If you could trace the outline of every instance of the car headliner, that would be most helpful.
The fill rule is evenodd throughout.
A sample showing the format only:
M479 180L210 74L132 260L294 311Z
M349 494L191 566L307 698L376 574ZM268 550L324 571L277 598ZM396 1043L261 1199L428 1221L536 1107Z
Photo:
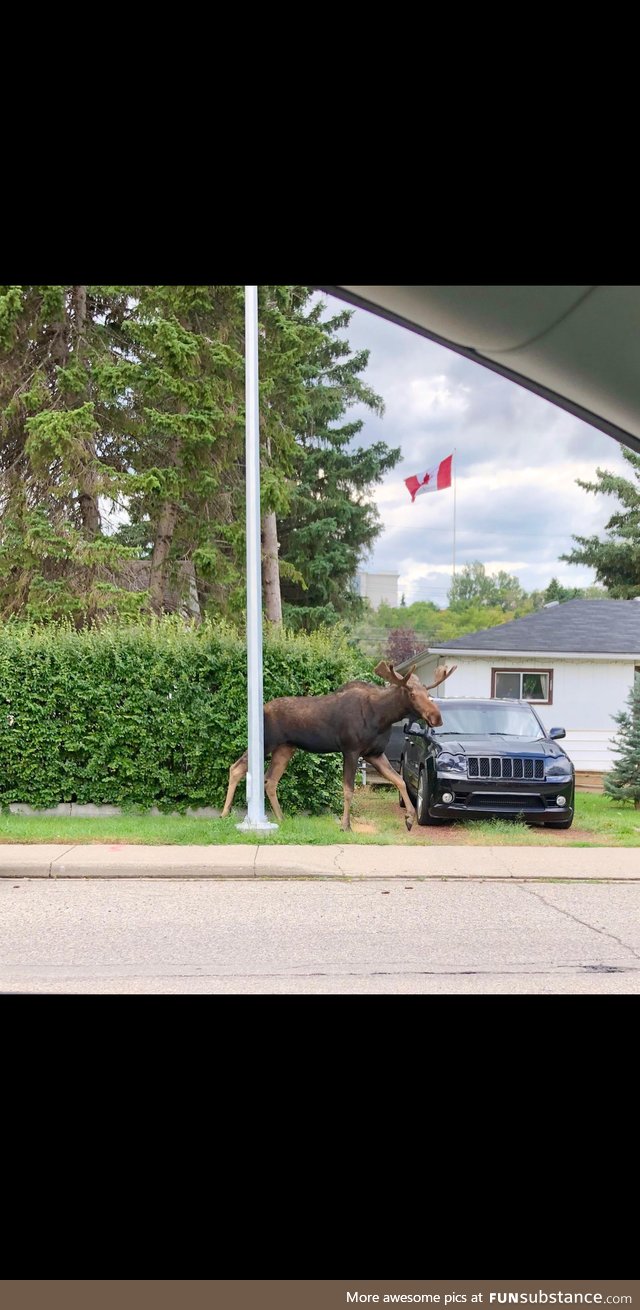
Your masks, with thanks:
M317 288L400 324L492 370L559 406L635 451L640 452L640 286L325 286Z

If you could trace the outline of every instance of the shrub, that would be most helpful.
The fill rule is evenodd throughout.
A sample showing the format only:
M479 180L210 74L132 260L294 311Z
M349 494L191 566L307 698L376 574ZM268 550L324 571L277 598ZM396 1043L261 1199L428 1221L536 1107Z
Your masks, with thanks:
M223 804L230 764L247 748L246 651L245 641L233 628L207 623L192 629L171 618L129 627L113 625L78 632L68 627L7 625L0 633L0 805L19 801L40 808L66 802L92 802L183 810L188 806ZM264 701L283 695L321 694L333 690L350 677L372 677L370 665L334 630L312 634L266 633L264 643ZM340 756L313 756L298 751L278 790L284 811L336 809L342 801Z

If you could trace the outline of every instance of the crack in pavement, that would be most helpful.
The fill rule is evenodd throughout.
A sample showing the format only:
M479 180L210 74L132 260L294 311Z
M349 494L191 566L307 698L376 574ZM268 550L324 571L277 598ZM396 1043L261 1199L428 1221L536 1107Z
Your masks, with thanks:
M61 853L61 854L50 861L49 868L48 877L52 878L56 876L54 872L54 866L58 861L63 859L75 849L77 844L75 844Z
M337 972L321 969L307 970L303 973L274 971L249 973L238 971L228 973L205 969L161 972L135 970L131 972L103 973L89 976L99 981L144 979L148 977L204 979L208 978L227 979L239 978L248 979L288 979L294 981L317 977L330 979L344 977L452 977L465 976L488 977L529 977L559 975L570 977L593 971L594 966L549 964L545 967L509 969L475 968L419 970L386 969L367 970L341 969ZM58 974L52 968L43 974L35 975L34 981L70 982L83 980L87 975L75 973ZM640 969L630 966L618 966L614 972L634 975L640 973Z
M500 853L501 848L491 847L491 853L492 857L501 867L505 869L510 878L514 878L515 876L512 869L506 861L506 857L504 858L504 862L501 861L499 851Z
M640 960L640 954L615 934L581 919L567 910L546 898L522 883L517 883L524 893L531 895L547 906L575 922L589 929L602 936L614 941L632 954L636 959Z

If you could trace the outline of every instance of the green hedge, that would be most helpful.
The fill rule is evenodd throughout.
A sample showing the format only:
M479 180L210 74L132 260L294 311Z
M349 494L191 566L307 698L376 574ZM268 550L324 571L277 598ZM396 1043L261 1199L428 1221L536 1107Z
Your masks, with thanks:
M234 629L207 624L190 629L170 619L146 625L79 631L56 627L32 628L11 625L0 630L0 805L22 802L38 808L69 802L144 806L172 810L201 805L222 806L230 764L246 749L246 645ZM370 665L332 629L331 633L266 635L264 645L264 701L277 696L326 693L352 677L373 677ZM278 793L285 813L303 809L315 814L341 803L341 756L317 757L298 751L281 782ZM241 805L245 796L243 784L235 795Z

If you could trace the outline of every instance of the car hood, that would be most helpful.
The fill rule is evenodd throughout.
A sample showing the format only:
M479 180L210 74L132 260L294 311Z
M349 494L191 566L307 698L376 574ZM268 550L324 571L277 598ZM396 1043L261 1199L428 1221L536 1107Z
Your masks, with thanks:
M553 757L562 757L566 754L553 740L532 740L523 738L490 736L484 737L477 736L472 738L437 737L436 741L441 751L451 754L507 756L526 756L546 758Z

